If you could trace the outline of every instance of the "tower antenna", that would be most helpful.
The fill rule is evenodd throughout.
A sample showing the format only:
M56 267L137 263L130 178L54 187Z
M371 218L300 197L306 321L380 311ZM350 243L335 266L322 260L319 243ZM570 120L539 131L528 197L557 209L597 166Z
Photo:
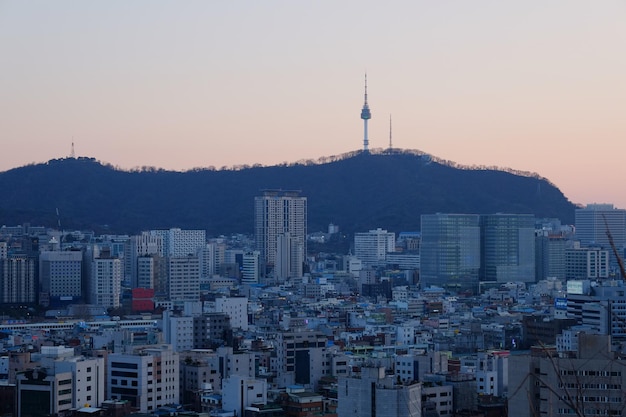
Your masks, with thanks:
M70 158L75 159L75 151L74 146L74 142L72 139L71 147L71 151Z
M364 122L364 133L363 150L365 153L369 153L368 127L368 120L371 119L371 114L368 103L367 98L368 94L367 93L367 73L365 73L364 104L361 113L361 118Z
M390 113L389 122L389 149L390 151L393 149L392 144L392 117Z

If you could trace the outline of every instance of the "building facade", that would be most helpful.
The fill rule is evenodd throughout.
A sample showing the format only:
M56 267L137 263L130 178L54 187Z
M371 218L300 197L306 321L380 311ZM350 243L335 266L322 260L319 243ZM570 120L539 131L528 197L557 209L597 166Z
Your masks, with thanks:
M420 261L420 278L422 288L436 286L457 292L461 291L478 292L480 261L480 231L479 216L471 214L430 214L421 216L421 229L422 235Z
M275 268L277 260L279 236L288 234L290 240L288 249L283 250L283 258L290 253L289 266L289 273L294 277L302 276L302 264L306 255L307 213L307 198L300 195L300 191L266 190L262 196L255 197L255 230L256 248L260 253L260 260L263 276Z

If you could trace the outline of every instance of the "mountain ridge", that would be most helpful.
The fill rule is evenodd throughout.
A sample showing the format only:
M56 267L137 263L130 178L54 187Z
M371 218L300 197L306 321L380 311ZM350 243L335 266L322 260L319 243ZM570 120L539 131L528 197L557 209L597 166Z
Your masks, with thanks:
M0 172L0 189L4 190L0 203L0 224L13 225L28 222L34 225L57 226L57 208L62 227L68 229L92 229L100 232L121 233L136 233L142 230L173 227L205 229L211 235L234 233L252 233L254 196L259 195L263 189L301 190L308 202L308 232L326 230L329 223L334 223L347 234L379 227L395 232L419 229L419 215L438 212L483 214L500 212L532 214L538 217L556 217L567 223L573 223L575 205L570 202L554 184L536 174L491 167L470 167L462 166L415 151L397 150L375 150L369 153L358 151L342 155L273 166L243 166L217 170L210 168L177 172L148 167L125 171L87 157L58 159Z

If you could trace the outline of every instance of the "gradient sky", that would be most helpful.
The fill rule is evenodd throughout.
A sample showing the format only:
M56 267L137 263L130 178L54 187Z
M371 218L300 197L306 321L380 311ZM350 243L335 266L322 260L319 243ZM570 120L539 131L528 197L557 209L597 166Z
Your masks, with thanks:
M0 0L0 171L70 155L72 140L77 156L89 156L125 169L150 165L172 170L260 163L266 165L337 155L362 148L363 73L368 72L370 119L370 148L387 148L389 141L389 115L393 117L393 147L419 150L459 164L497 166L538 173L555 183L573 203L609 202L626 209L626 1L553 0L363 1L159 1L155 0L47 1Z

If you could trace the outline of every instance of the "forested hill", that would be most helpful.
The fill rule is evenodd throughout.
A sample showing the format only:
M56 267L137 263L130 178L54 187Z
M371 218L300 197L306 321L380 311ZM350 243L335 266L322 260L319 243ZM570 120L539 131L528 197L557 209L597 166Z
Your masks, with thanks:
M63 229L87 229L110 233L134 233L147 229L172 227L206 229L209 236L233 233L252 233L254 198L265 189L301 190L308 200L308 232L326 231L329 223L334 223L347 234L379 227L395 232L420 230L420 214L437 213L517 213L559 218L565 223L573 223L575 206L550 182L536 175L485 168L464 168L410 151L367 153L358 152L314 162L309 161L287 165L243 167L235 169L200 169L184 172L177 172L148 168L128 171L120 170L91 158L71 158L52 160L47 163L26 166L0 173L0 225L16 225L28 222L33 225L57 226L57 211Z

